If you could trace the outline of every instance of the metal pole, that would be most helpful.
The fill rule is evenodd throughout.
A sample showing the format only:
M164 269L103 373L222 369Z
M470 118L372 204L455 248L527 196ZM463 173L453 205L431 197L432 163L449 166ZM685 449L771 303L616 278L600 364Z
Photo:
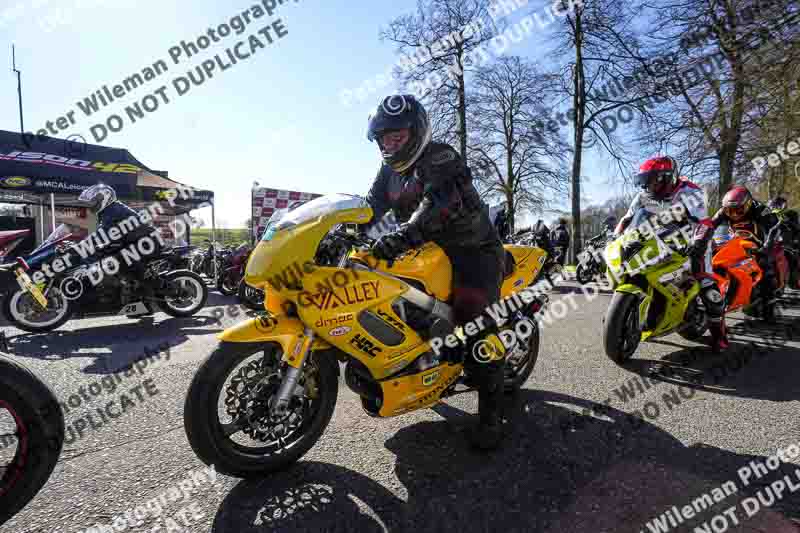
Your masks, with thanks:
M18 84L18 100L19 106L20 128L20 132L24 142L25 137L24 135L25 131L24 129L23 112L22 101L21 78L21 72L16 68L15 55L15 45L12 45L12 70L17 74Z
M44 241L45 237L44 230L45 232L44 221L44 207L40 197L40 205L39 203L40 209L40 222L41 240L40 242Z
M214 266L214 281L216 281L218 276L217 271L216 251L215 236L216 235L215 230L215 205L213 200L211 204L212 210L212 254Z
M54 193L50 193L51 205L51 231L55 231L55 208L54 197Z

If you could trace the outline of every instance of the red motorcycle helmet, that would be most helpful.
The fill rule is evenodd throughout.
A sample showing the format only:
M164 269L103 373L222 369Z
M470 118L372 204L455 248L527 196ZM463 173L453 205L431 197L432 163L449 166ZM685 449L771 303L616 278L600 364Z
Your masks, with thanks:
M733 222L738 222L745 218L749 212L753 203L752 195L746 187L742 186L735 186L726 193L722 201L722 208L725 215Z
M661 156L646 160L640 167L636 179L637 184L643 189L654 195L657 199L661 200L673 192L678 182L678 165L675 159L669 156Z

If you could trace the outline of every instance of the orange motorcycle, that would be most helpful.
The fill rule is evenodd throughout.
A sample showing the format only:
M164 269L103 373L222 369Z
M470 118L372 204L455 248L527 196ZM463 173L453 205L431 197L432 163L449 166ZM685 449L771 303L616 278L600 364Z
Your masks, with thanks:
M712 263L713 270L726 304L726 313L742 309L749 315L754 316L763 315L765 302L771 299L761 293L759 282L763 279L764 273L757 260L757 254L761 253L763 243L750 231L739 229L730 234L728 238L716 238ZM774 246L776 277L776 288L781 291L786 287L788 276L788 263L779 239Z

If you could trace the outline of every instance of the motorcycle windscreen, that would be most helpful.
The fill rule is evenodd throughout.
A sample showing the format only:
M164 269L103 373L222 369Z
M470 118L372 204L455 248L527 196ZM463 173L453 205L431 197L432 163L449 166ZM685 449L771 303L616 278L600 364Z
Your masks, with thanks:
M366 223L372 218L372 210L362 198L346 195L327 195L313 200L287 213L273 226L268 227L259 243L251 255L245 270L245 282L252 287L275 290L279 292L292 291L301 281L304 275L312 271L315 264L314 260L320 241L335 225L347 223Z
M57 241L62 240L71 235L71 232L68 226L62 223L40 244L37 248L32 251L30 255L33 255L52 243Z

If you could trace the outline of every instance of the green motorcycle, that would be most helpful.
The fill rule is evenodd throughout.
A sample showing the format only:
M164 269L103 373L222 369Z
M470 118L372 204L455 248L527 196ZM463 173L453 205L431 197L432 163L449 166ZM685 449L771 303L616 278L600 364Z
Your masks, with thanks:
M705 330L707 318L699 297L700 285L692 274L691 261L685 252L689 240L677 223L654 224L650 212L641 209L623 235L608 244L605 251L608 278L615 292L603 320L603 339L606 355L618 364L622 364L633 355L640 343L676 332L688 339L695 338L694 332Z

